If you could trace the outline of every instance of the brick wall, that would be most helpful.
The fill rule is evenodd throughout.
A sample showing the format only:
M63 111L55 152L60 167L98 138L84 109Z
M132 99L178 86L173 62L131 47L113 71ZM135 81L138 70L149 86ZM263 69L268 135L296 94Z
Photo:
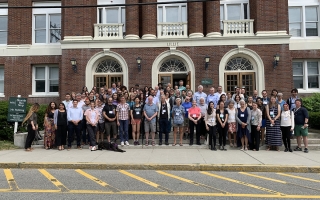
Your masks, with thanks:
M142 11L142 35L148 34L157 35L157 5L146 5L141 7ZM148 3L157 2L157 0L142 0L143 3Z
M213 32L220 32L220 1L207 1L209 2L205 2L206 11L204 27L206 31L204 32L207 34Z
M203 28L203 2L188 2L187 6L188 12L188 33L189 35L193 33L204 33Z
M292 60L293 59L319 59L320 57L320 50L294 50L290 51L291 53Z
M139 37L139 6L127 6L126 9L126 35L132 34L134 35L138 35ZM126 0L126 4L134 4L139 3L139 0Z

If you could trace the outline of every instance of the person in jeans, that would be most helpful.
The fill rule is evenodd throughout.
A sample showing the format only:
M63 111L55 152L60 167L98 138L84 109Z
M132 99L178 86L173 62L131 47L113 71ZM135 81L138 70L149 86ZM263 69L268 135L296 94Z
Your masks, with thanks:
M87 129L90 140L90 145L89 149L92 151L96 151L96 142L95 138L97 131L97 126L99 122L100 116L99 110L95 108L95 102L91 102L90 105L90 109L87 109L84 115L86 118L87 125Z
M176 105L173 106L172 111L172 115L174 131L173 135L174 137L174 141L172 146L175 146L176 144L176 140L178 128L179 128L180 138L180 140L179 145L182 146L184 145L182 143L183 135L184 117L185 111L184 107L181 105L181 101L183 101L179 98L176 98Z
M56 136L55 141L59 151L64 150L64 146L66 145L67 129L68 125L67 114L66 108L64 103L60 103L58 107L59 108L55 110L54 115L54 121L56 132Z
M283 110L284 109L281 113L280 130L281 128L283 142L285 147L285 152L292 152L291 146L291 142L290 140L291 136L291 132L293 131L295 126L294 121L294 115L293 111L289 110L289 106L286 102L283 106Z
M28 133L25 144L25 151L30 151L32 150L31 145L35 137L36 133L36 132L38 129L37 117L37 113L40 107L41 106L37 103L36 103L32 105L22 123L23 124L27 121L28 121L28 125L27 127Z
M158 105L158 107L159 113L158 111L159 125L160 130L159 133L159 145L162 145L162 135L165 134L165 144L168 145L169 145L168 139L169 137L169 133L167 127L169 125L170 113L170 106L169 102L166 101L166 96L164 95L161 96L161 101Z
M128 135L129 117L130 107L128 103L127 104L124 96L121 96L120 99L120 103L118 104L116 109L117 113L117 125L119 126L119 130L121 145L122 146L126 145L129 146L128 139Z
M252 149L254 151L259 151L260 141L260 129L262 122L262 113L260 109L258 109L258 106L256 102L253 102L252 105L253 109L251 111L251 138L250 149Z
M206 128L209 133L209 143L211 150L215 151L217 150L215 146L216 146L216 110L214 107L215 105L213 101L210 101L208 105L208 107L207 111L205 115L205 120Z
M71 150L71 145L74 139L74 132L76 132L77 142L77 147L80 151L82 149L81 144L80 146L81 138L80 134L81 132L81 126L82 128L81 122L83 118L83 112L82 108L78 107L77 108L78 102L78 101L76 98L73 102L73 106L67 110L68 128L68 151Z
M156 117L158 114L158 106L154 103L153 102L153 96L149 95L147 101L149 101L145 104L144 109L144 115L145 119L144 126L145 130L146 140L145 146L148 146L149 142L148 140L149 138L149 132L151 132L152 142L152 146L155 146L154 137L155 139L156 123Z
M302 107L302 100L300 99L296 99L295 104L296 107L293 109L294 115L295 126L294 131L294 135L296 136L298 145L294 150L295 151L302 151L301 144L301 135L303 138L304 145L305 147L304 152L307 153L309 152L308 147L308 138L307 140L308 132L308 123L309 117L308 112L306 108Z
M193 107L189 108L189 112L188 114L189 122L190 137L190 141L189 145L192 146L193 144L194 129L196 126L196 141L200 146L200 132L199 128L198 123L201 118L201 112L199 107L197 107L197 102L195 98L192 102L192 106Z
M106 131L107 140L110 144L111 141L110 136L112 134L114 141L115 142L117 138L117 131L118 131L117 127L117 123L116 118L117 120L116 113L116 107L117 106L113 105L113 98L111 97L108 98L108 103L106 104L105 105L103 109L103 116L105 119L105 133Z

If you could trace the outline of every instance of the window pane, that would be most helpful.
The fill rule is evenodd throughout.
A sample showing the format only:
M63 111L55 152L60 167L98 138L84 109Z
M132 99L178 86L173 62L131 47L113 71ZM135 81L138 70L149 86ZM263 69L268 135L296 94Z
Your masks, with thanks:
M4 80L4 68L2 67L0 67L0 80Z
M290 23L295 22L301 22L301 7L290 7L289 10L289 21Z
M241 6L239 5L227 5L227 16L228 18L226 19L231 20L240 20L241 18Z
M158 7L158 22L161 22L159 23L163 22L163 7Z
M49 76L50 80L55 79L53 80L58 80L59 78L59 68L57 67L50 67L49 70Z
M46 27L46 15L35 15L35 28L38 29L45 29Z
M290 35L292 35L294 37L301 37L301 23L296 23L292 24L289 24L289 31Z
M50 88L49 92L58 92L59 90L59 80L51 80L50 83Z
M4 81L2 80L0 80L0 93L4 93Z
M0 16L0 31L7 31L8 17L9 16Z
M308 75L317 75L319 74L318 67L318 62L309 62L307 63L308 69Z
M35 79L45 79L45 67L37 67L35 68L36 74L35 75Z
M187 22L187 10L186 6L182 6L182 22Z
M224 19L224 6L222 5L220 5L220 30L222 34L223 26L223 22L222 22Z
M318 16L317 7L306 7L305 9L306 21L318 21Z
M179 22L179 7L166 7L166 22Z
M125 24L125 8L121 8L121 23Z
M36 92L45 92L45 80L39 80L35 81L36 83Z
M60 41L61 39L61 29L52 29L54 30L50 30L50 43L56 43Z
M319 88L319 77L317 76L308 76L308 88Z
M306 36L318 36L318 24L316 23L306 23Z
M301 76L294 76L293 79L294 84L294 88L303 88L303 77Z
M106 14L107 19L106 22L109 23L119 23L118 18L118 11L119 9L117 8L115 9L106 9L107 16Z
M103 23L103 9L101 8L97 10L99 10L99 17L98 21L99 23Z
M53 15L50 15L50 28L56 28L60 29L61 27L61 15L56 15L57 14Z
M7 31L6 31L1 32L0 30L0 44L7 44Z
M243 3L244 11L244 19L248 19L248 5L246 2L244 5Z
M294 77L296 75L303 75L303 63L301 62L293 62L292 66L293 64L293 73Z
M46 43L46 30L39 30L35 31L35 42L38 43Z
M4 68L2 67L0 67L0 93L4 93Z

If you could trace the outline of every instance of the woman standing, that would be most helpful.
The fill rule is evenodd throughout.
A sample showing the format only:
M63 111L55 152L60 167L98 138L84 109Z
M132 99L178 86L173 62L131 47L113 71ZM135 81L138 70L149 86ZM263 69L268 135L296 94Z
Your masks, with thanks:
M47 108L45 113L44 124L45 129L44 140L44 146L46 150L53 148L53 147L55 144L55 134L54 117L54 113L57 108L56 103L51 101Z
M284 109L284 104L287 102L281 98L283 98L283 94L282 93L278 93L277 95L277 99L276 102L280 105L281 109L282 112Z
M135 103L135 104L132 108L130 114L131 118L132 130L132 136L134 143L135 147L137 145L140 145L139 140L140 131L140 127L142 116L143 109L140 103L140 101L139 97L135 97L134 101Z
M239 150L248 150L248 142L250 142L251 138L250 134L251 130L250 122L251 120L251 112L249 108L245 106L245 102L244 100L240 100L240 108L237 109L236 119L238 123L237 130L238 139L240 138L242 148Z
M117 106L119 101L118 100L118 94L117 93L113 93L112 96L113 101L112 102L113 105Z
M253 108L253 98L254 97L250 96L249 95L247 103L247 107L251 108L249 109L252 110Z
M220 109L216 110L216 115L218 123L217 124L219 136L219 140L220 150L228 150L225 148L226 142L226 135L228 131L228 123L227 125L228 117L228 112L224 107L224 102L221 100L219 100L218 104Z
M37 113L39 109L40 105L38 103L34 103L29 110L28 114L27 114L22 123L23 124L27 121L28 121L28 125L27 127L28 133L25 144L25 149L26 151L30 151L32 150L31 145L35 137L36 132L38 129L37 117Z
M89 149L92 151L96 151L96 141L95 137L97 132L97 127L98 121L100 117L100 114L98 110L96 109L95 108L95 102L91 102L90 104L90 108L85 111L84 115L86 118L87 125L87 129L90 140L90 145Z
M174 139L172 147L176 145L176 140L178 128L179 128L180 140L179 145L182 146L183 146L182 142L184 130L183 131L184 121L185 110L184 108L181 104L181 100L182 101L180 98L176 98L176 105L173 106L172 111L172 115L174 131L173 136L174 136L173 139Z
M224 95L223 93L220 97L219 101L223 101L224 103L224 108L228 108L228 106L229 102L227 102L226 97L225 93ZM217 107L217 111L219 109L219 105L217 105L216 109Z
M197 107L197 103L196 100L193 100L192 102L192 106L193 107L189 108L188 114L189 122L190 138L190 142L189 145L192 146L193 144L194 129L196 126L196 142L200 144L200 132L198 127L198 122L201 118L201 112L199 107Z
M67 114L65 106L63 103L60 103L58 107L59 108L55 110L54 115L54 121L56 132L56 139L55 141L59 151L64 150L64 146L66 145L67 129L67 122L68 124L67 118Z
M237 139L236 141L237 136L236 131L237 133L236 124L236 109L234 107L234 102L231 98L227 109L229 115L228 118L227 123L228 121L228 133L229 143L230 147L237 147ZM232 141L232 136L233 138L233 144Z
M289 110L289 105L286 103L283 105L284 109L281 114L281 121L280 126L282 134L283 144L284 142L285 150L283 151L288 152L286 151L292 152L291 145L290 141L291 133L294 129L295 124L294 123L294 112ZM280 94L279 92L278 96Z
M259 151L260 139L260 129L262 122L262 113L260 109L258 109L258 106L256 102L253 102L252 105L253 109L251 111L251 138L250 149L252 149L254 151Z
M279 151L279 146L282 146L282 141L280 129L280 121L279 119L281 115L281 109L280 105L276 103L276 98L273 96L271 96L269 104L266 107L267 118L266 127L266 143L268 146L266 150L269 151L272 146L276 146L277 151Z
M241 99L239 95L235 95L235 99L234 97L235 102L234 107L237 109L241 107L240 105L240 101Z
M214 103L211 101L208 106L207 113L206 111L205 118L206 128L209 133L209 143L211 150L216 151L217 151L216 146L216 110L214 108Z

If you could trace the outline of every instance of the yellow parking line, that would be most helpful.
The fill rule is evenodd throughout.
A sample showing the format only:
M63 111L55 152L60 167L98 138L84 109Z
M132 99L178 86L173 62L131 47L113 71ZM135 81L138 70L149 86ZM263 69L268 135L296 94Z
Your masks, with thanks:
M249 187L260 190L274 194L281 196L285 196L287 194L285 194L272 190L258 186L248 183L244 182L229 178L217 175L212 173L206 172L200 172L203 174L217 178L231 182L235 183Z
M157 173L173 178L184 182L198 186L200 186L208 189L212 189L223 193L228 194L228 192L218 189L214 187L210 186L200 183L184 178L165 172L161 171L156 171Z
M285 184L287 184L287 182L279 180L266 177L257 175L244 172L238 172L241 174L251 176L253 177L267 180L280 183Z
M10 190L19 190L19 189L15 181L12 173L10 169L4 169L4 173L5 175L10 188Z
M303 177L299 176L297 176L289 174L281 173L276 173L279 175L285 176L298 179L310 181L320 183L320 180L317 180Z
M153 187L160 189L169 193L173 193L173 191L168 189L153 182L147 180L143 178L128 172L124 170L119 170L119 172L130 177L140 181Z
M67 192L70 190L67 188L59 181L48 172L44 169L39 169L40 173L41 173L51 182L57 187L62 191L60 192Z
M105 182L104 182L97 178L83 171L83 170L78 169L76 170L75 171L87 178L104 187L109 189L114 192L118 192L120 191L116 188L110 185Z

